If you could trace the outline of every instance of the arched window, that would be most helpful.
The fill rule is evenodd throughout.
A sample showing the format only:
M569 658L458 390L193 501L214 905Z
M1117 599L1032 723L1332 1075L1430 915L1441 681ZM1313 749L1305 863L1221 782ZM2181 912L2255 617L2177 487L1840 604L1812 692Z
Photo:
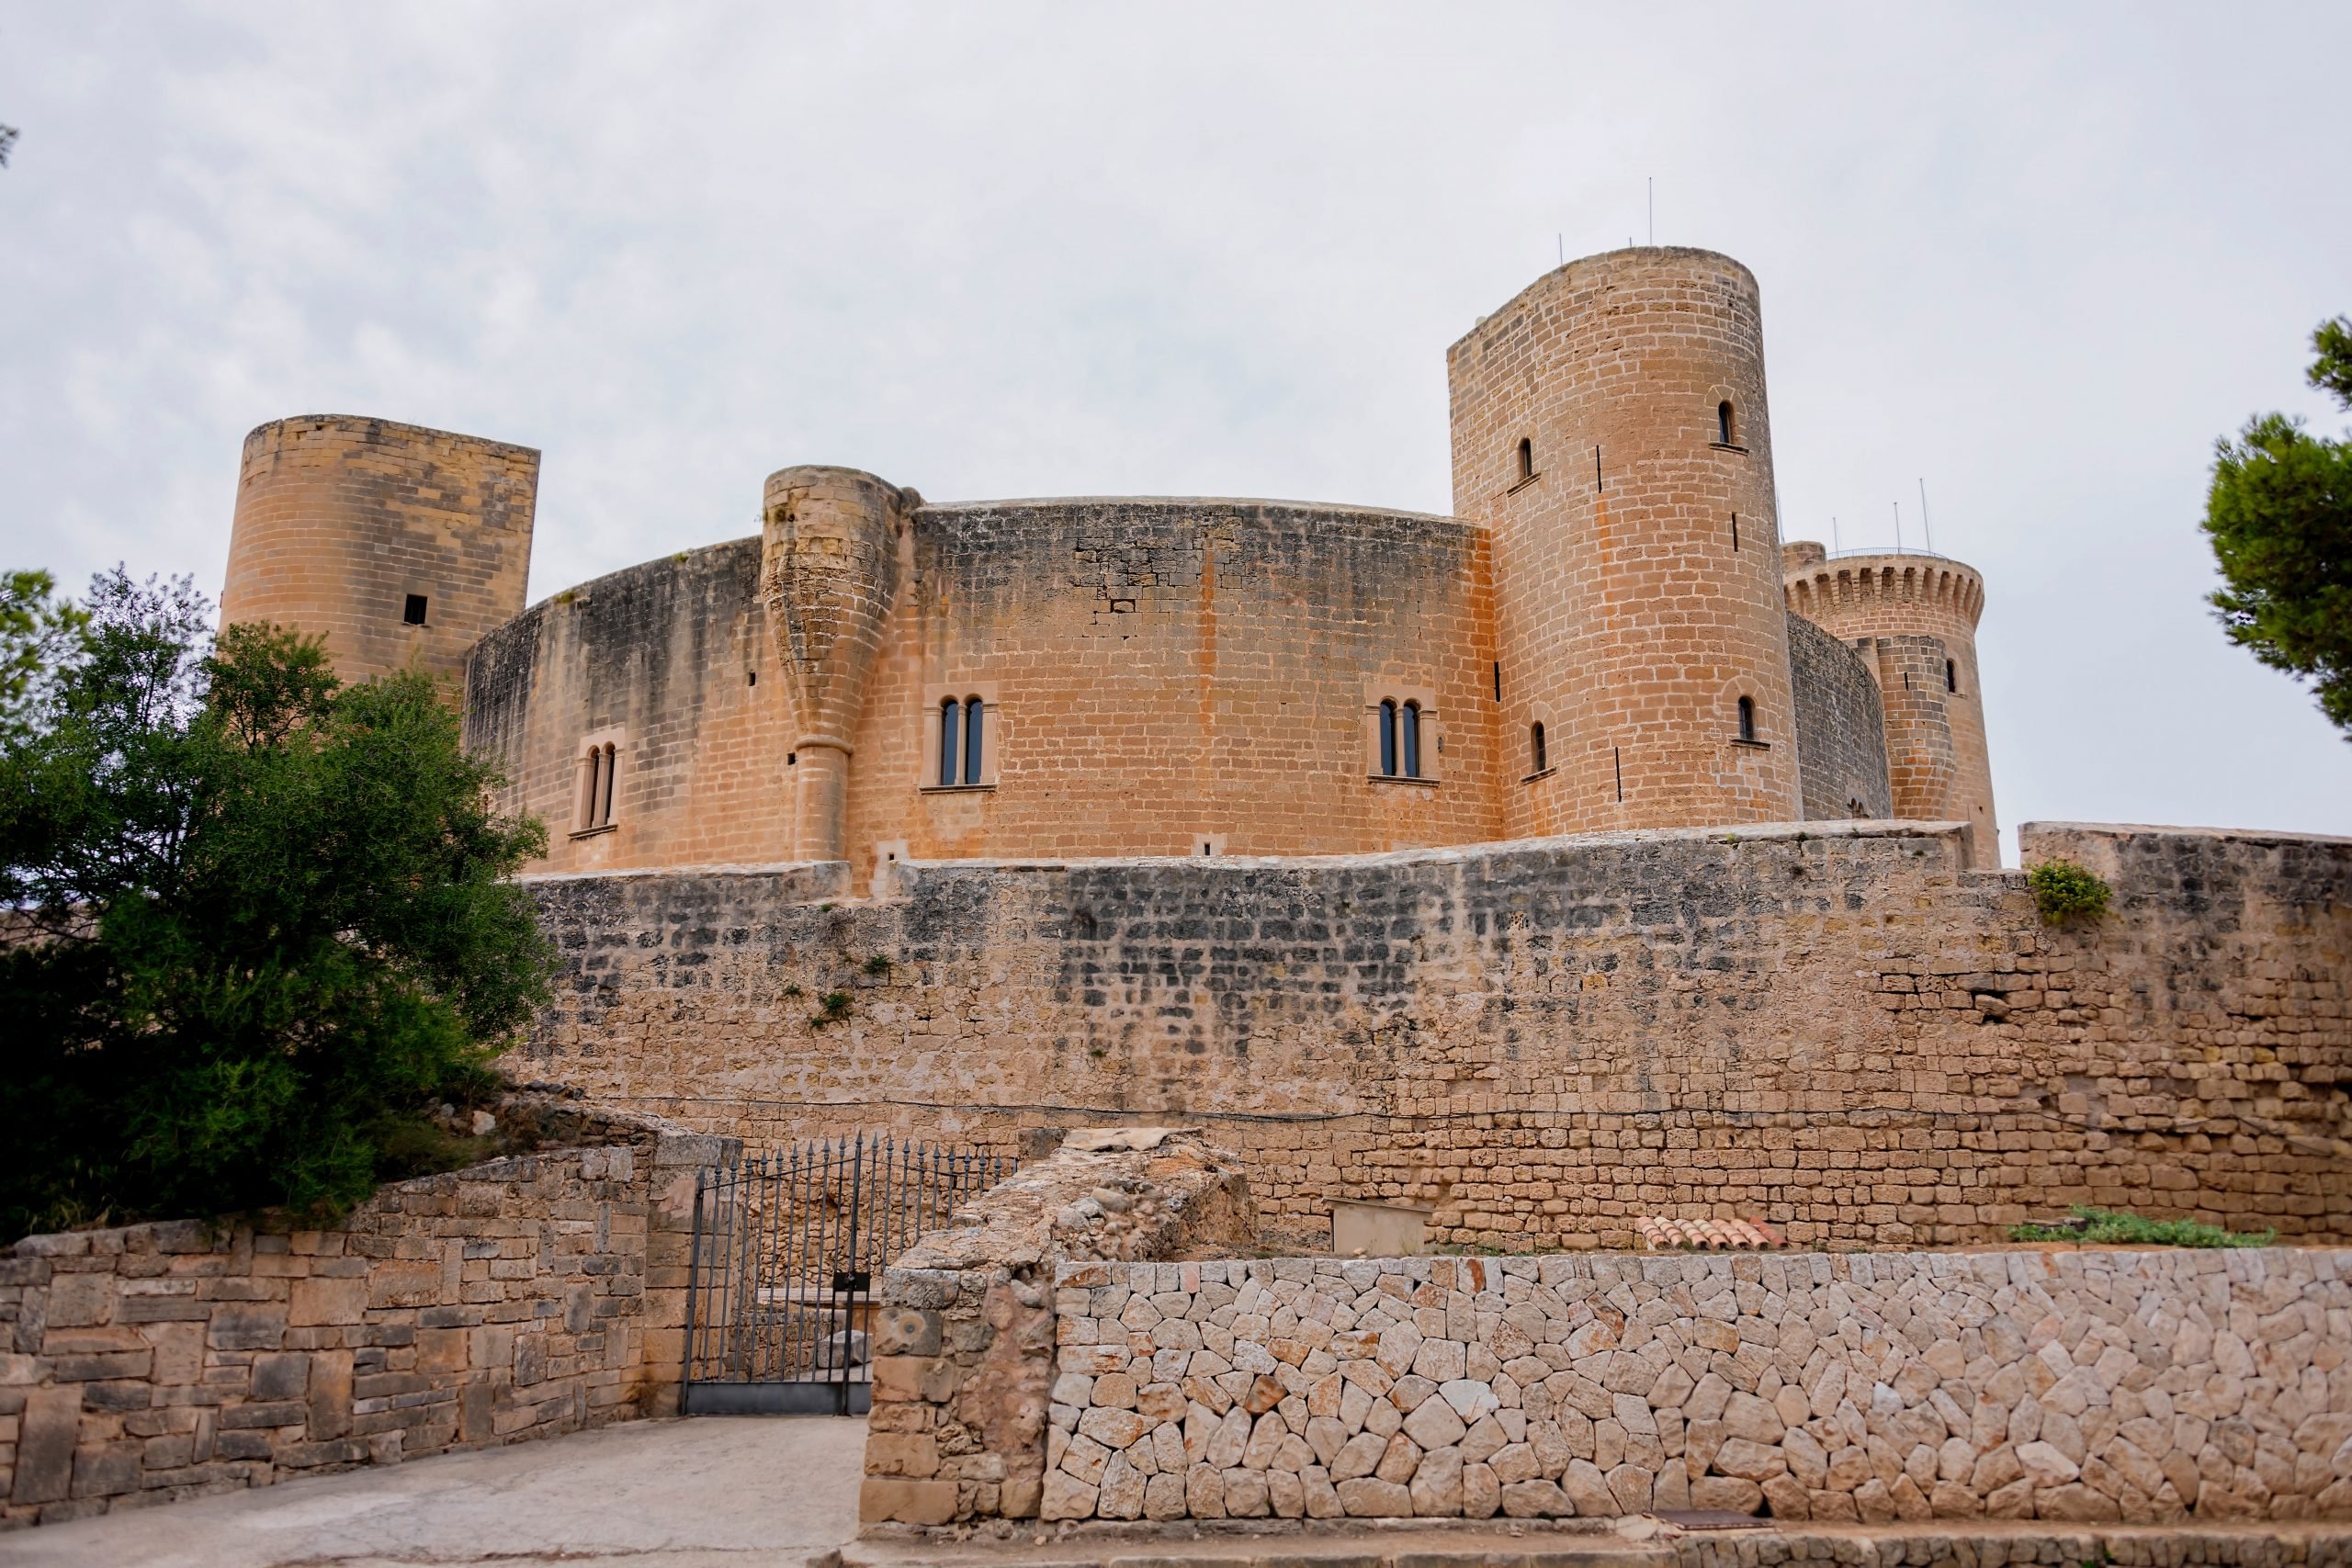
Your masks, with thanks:
M602 749L602 801L596 826L609 826L614 818L614 803L616 770L616 747L608 741Z
M1531 743L1532 773L1540 773L1546 770L1547 764L1546 746L1544 727L1539 720L1531 726Z
M985 709L980 697L973 696L967 699L964 705L964 784L976 785L983 781L983 723Z
M1957 694L1956 661L1948 659L1945 662L1946 683L1948 693Z
M1718 403L1719 445L1729 446L1734 445L1735 424L1733 405L1728 400Z
M1420 758L1420 710L1417 703L1408 701L1404 705L1401 718L1402 739L1402 777L1416 778L1421 777Z
M1397 705L1392 700L1384 699L1379 708L1379 773L1392 778L1397 774Z
M943 700L940 723L938 783L944 788L956 784L959 757L959 721L961 705L957 700L951 698Z
M580 763L580 793L577 806L575 832L583 833L601 829L612 825L616 782L616 746L609 741L594 741L585 746Z
M1743 695L1737 699L1738 725L1738 736L1741 740L1750 742L1757 740L1755 704L1752 697Z
M1522 481L1532 478L1533 474L1532 446L1532 439L1523 438L1518 443L1517 455L1517 479Z

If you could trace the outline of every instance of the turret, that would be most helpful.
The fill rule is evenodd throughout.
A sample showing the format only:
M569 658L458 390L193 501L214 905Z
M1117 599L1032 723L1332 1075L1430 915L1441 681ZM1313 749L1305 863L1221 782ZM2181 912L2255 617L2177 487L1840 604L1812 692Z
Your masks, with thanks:
M335 670L345 681L360 680L415 664L437 676L462 682L467 653L482 636L523 610L529 561L540 454L530 448L390 422L353 416L314 415L282 419L255 428L244 443L228 565L220 599L222 624L267 621L323 637Z
M1854 551L1829 558L1817 542L1792 542L1782 554L1786 606L1855 649L1878 678L1884 716L1894 812L1901 819L1964 821L1972 825L1976 864L1998 865L1999 841L1973 635L1985 601L1982 574L1962 562L1924 551Z
M1796 819L1802 814L1786 621L1782 611L1758 292L1753 275L1731 258L1701 250L1641 247L1580 259L1546 275L1481 323L1449 351L1455 512L1491 530L1502 719L1531 765L1513 772L1508 822L1513 834Z
M918 498L868 473L842 468L803 466L773 472L765 481L761 590L791 707L794 740L788 772L796 795L792 855L796 860L833 861L846 859L846 802L853 743L899 580L899 542Z

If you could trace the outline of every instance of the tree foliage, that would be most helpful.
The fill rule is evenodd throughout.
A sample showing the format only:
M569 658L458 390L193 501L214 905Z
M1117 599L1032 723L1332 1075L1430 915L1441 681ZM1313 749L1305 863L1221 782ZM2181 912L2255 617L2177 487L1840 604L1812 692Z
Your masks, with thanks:
M32 671L20 726L0 740L0 914L17 922L0 954L0 1110L15 1146L0 1168L0 1225L11 1232L97 1219L211 1213L272 1203L333 1208L357 1200L376 1183L385 1144L415 1108L481 1085L487 1062L545 999L550 958L527 898L509 874L545 846L538 823L498 817L487 804L494 773L463 751L456 716L421 671L343 686L318 642L271 627L232 626L207 648L208 606L187 581L138 585L119 570L96 581L69 654Z
M2254 419L2236 438L2219 442L2205 524L2225 583L2210 597L2231 639L2253 651L2261 661L2310 681L2329 720L2352 733L2352 441L2312 437L2298 420L2274 413ZM2316 329L2309 379L2352 410L2352 322L2339 316Z

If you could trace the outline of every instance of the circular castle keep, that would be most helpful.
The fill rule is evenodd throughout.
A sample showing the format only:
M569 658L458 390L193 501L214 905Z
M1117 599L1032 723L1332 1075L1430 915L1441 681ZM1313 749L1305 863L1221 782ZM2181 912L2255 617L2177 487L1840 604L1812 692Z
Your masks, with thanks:
M359 677L413 661L464 682L469 739L498 756L510 781L504 804L550 823L549 871L842 862L858 893L897 861L1357 853L1600 830L1882 818L1967 822L1979 865L1998 854L1973 642L1982 580L1941 557L1879 554L1838 561L1778 536L1758 288L1745 266L1709 252L1643 246L1576 261L1538 279L1449 350L1455 516L1273 501L1114 497L937 504L881 478L839 468L786 468L765 482L761 535L672 555L523 606L538 455L520 447L379 421L317 415L266 424L247 440L222 614L323 633L340 670Z

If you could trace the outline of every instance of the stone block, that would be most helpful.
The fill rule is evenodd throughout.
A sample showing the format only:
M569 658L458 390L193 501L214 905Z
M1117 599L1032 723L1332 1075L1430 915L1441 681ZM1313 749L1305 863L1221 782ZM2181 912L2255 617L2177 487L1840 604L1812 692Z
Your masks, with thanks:
M958 1489L954 1481L868 1476L860 1483L859 1517L863 1523L895 1522L940 1527L955 1521ZM1085 1515L1058 1516L1082 1518Z
M36 1388L26 1394L9 1502L16 1505L49 1504L65 1499L71 1492L82 1409L81 1392L74 1388Z

